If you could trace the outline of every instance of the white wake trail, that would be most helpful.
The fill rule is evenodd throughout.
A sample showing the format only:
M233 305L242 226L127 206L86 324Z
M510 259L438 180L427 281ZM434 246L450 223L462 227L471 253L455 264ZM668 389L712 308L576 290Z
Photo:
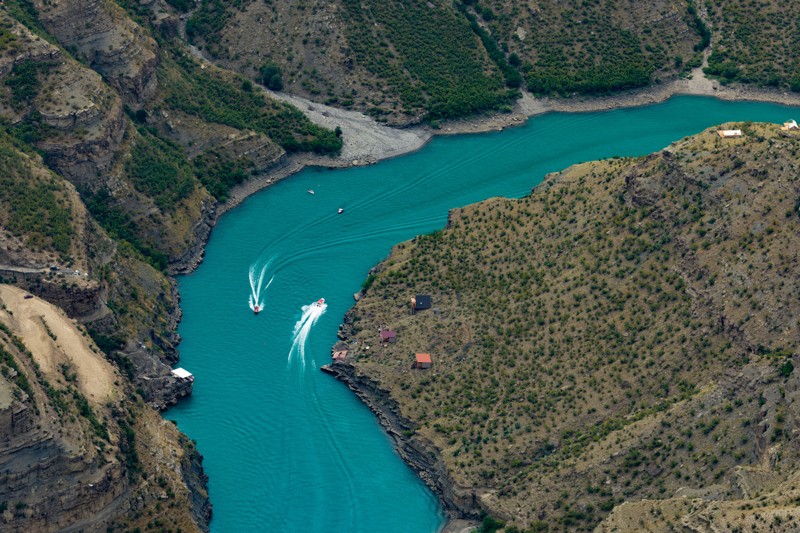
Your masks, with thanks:
M303 367L305 367L305 348L307 340L312 328L327 309L327 304L316 302L302 307L302 315L295 325L292 334L293 338L292 345L289 352L287 361L290 363L294 358L299 358Z
M257 262L250 266L248 274L251 290L251 294L249 300L250 309L255 311L256 304L260 310L263 310L264 304L262 297L262 293L266 291L274 280L274 276L272 276L266 286L262 286L268 269L273 260L271 258L260 270L258 276L256 276Z

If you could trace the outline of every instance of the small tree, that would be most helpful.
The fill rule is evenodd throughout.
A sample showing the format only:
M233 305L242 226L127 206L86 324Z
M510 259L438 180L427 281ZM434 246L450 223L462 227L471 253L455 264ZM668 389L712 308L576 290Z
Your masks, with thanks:
M283 89L283 85L280 67L276 64L272 62L267 62L261 68L261 83L271 90L279 91Z

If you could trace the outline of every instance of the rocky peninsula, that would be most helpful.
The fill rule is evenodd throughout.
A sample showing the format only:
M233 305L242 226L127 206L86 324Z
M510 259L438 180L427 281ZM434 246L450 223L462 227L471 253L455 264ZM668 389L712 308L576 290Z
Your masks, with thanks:
M743 130L741 139L722 139L713 128L649 156L585 163L551 176L522 200L495 199L451 212L447 229L397 245L388 259L374 270L371 285L345 319L336 350L347 350L346 358L323 369L345 382L375 412L403 456L439 496L452 518L475 518L485 512L520 530L554 527L644 528L652 531L722 522L731 528L753 526L764 518L754 503L759 494L769 515L790 524L798 520L792 501L798 462L792 443L797 355L796 302L788 295L799 282L792 266L797 257L798 189L795 157L800 135L774 125L729 124L722 127ZM437 309L408 314L408 293L430 294ZM410 370L413 352L430 351L435 364L431 370ZM367 352L385 326L397 332L397 341Z

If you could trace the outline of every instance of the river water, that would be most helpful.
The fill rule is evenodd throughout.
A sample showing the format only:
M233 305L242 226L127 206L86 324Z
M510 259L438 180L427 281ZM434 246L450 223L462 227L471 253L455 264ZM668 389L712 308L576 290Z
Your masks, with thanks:
M196 376L193 396L166 413L194 441L204 456L214 514L212 532L284 531L289 532L435 532L445 521L436 499L394 452L389 439L380 429L373 415L341 384L318 369L329 361L338 326L370 268L388 254L393 244L444 227L448 210L494 196L521 197L547 174L584 160L648 154L717 123L746 120L780 122L800 116L799 109L764 103L726 102L708 98L681 96L653 106L603 112L571 114L554 113L532 118L525 126L494 133L435 138L420 151L371 166L341 170L307 169L249 198L219 221L209 242L204 262L193 274L179 278L183 310L181 364ZM247 307L251 289L247 271L255 266L255 278L264 271L263 310L257 316ZM325 307L302 309L325 297Z

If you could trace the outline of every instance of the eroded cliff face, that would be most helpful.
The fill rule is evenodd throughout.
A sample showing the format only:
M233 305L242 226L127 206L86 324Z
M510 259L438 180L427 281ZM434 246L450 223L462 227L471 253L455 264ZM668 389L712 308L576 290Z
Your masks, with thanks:
M81 65L73 59L65 55L62 50L33 33L0 10L0 21L14 39L8 47L10 52L0 57L0 77L5 81L4 94L0 108L11 121L26 129L26 134L44 152L49 164L78 186L92 186L110 171L125 130L122 105L117 94L106 85L98 73Z
M69 0L56 2L33 1L43 27L68 49L75 50L78 57L84 58L90 67L100 73L119 93L127 104L142 104L154 93L157 83L155 75L159 61L158 48L153 38L127 16L120 6L109 0Z
M97 530L116 524L136 527L140 521L137 511L156 510L160 521L191 531L202 528L192 515L190 501L203 502L205 491L201 487L193 493L185 484L184 471L194 471L192 481L203 481L200 457L174 427L141 402L115 366L109 362L83 329L56 307L15 287L0 284L0 468L0 529L7 531L55 531L67 528ZM155 504L163 500L165 510Z

